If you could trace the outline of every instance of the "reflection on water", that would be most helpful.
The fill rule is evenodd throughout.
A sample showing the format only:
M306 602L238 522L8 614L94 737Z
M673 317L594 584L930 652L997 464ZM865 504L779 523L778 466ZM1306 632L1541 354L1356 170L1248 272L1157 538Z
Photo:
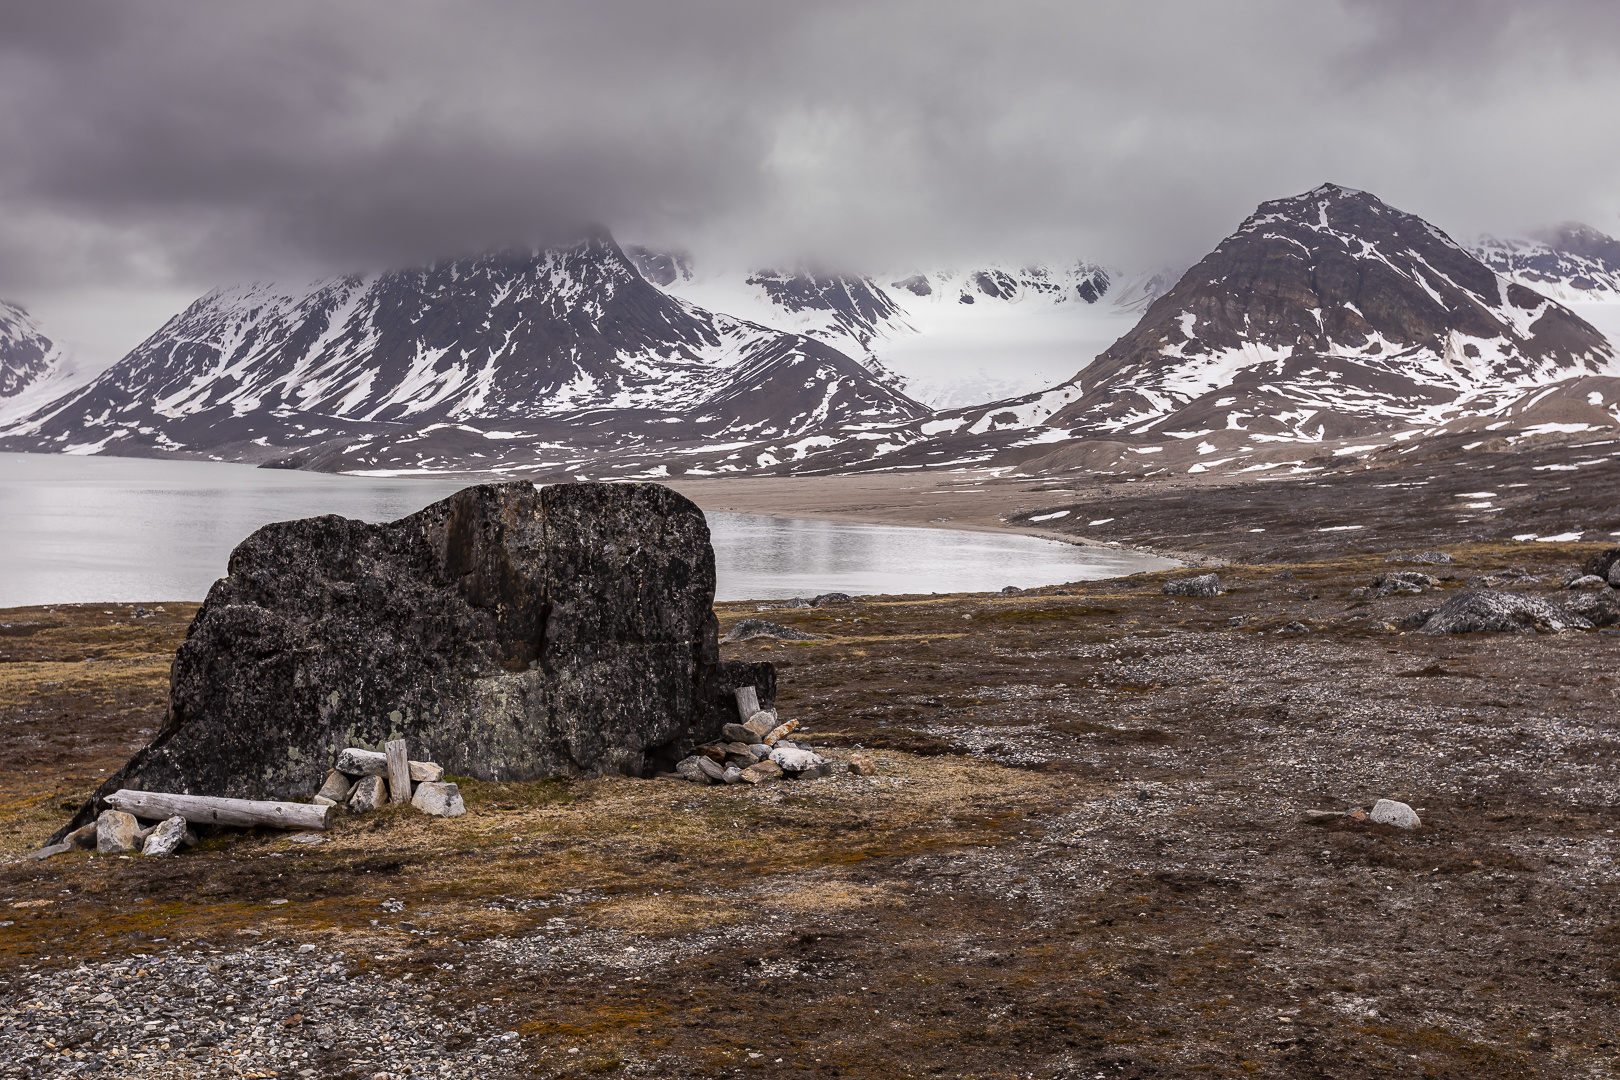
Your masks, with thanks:
M0 453L0 607L51 603L201 599L225 567L231 548L264 523L331 513L377 522L402 517L467 485L463 480L366 478L259 469L221 463ZM732 514L710 514L721 599L779 598L833 591L868 593L983 591L1010 584L1022 587L1130 573L1165 563L1104 549L1082 548L1016 535L828 523Z

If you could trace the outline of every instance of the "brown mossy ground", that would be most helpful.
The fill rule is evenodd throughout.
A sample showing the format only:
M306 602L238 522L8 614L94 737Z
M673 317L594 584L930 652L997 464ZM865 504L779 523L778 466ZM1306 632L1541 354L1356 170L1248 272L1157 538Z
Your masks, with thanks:
M442 822L399 807L340 821L322 845L298 845L279 833L226 833L171 861L89 856L19 861L161 721L168 662L194 608L176 603L145 619L124 604L0 611L0 851L0 995L28 968L162 948L275 941L341 943L354 966L410 980L470 1031L519 1031L527 1057L520 1075L1056 1076L1488 1077L1604 1075L1614 1070L1620 947L1615 875L1620 637L1599 632L1443 638L1373 629L1369 624L1442 601L1471 575L1517 565L1545 580L1511 587L1548 594L1593 546L1479 543L1458 547L1439 591L1364 604L1347 595L1390 567L1374 552L1221 569L1228 594L1202 601L1163 596L1164 573L1009 596L890 597L764 616L823 637L726 646L727 655L779 664L782 709L839 757L859 747L879 762L877 776L735 788L619 779L464 785L469 814ZM1411 832L1340 818L1308 824L1308 811L1366 805L1385 795L1419 806L1425 825ZM718 604L723 631L759 605ZM370 1075L333 1057L322 1075Z

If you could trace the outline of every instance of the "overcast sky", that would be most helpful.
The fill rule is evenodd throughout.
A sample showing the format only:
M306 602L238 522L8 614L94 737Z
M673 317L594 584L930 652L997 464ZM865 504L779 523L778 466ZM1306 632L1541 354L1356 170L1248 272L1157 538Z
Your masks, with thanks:
M1369 190L1461 237L1576 219L1620 233L1620 5L1609 0L1287 0L1089 3L592 0L577 3L369 2L178 3L0 0L0 295L28 302L52 332L106 363L211 284L401 264L495 246L539 242L600 221L622 239L681 246L712 262L783 264L799 258L885 269L944 261L1074 255L1131 267L1191 264L1263 201L1332 181Z

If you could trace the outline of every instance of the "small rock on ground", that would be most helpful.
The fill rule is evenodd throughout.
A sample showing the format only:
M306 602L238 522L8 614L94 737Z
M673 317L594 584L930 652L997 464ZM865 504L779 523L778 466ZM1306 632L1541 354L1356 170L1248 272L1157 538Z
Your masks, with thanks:
M1421 820L1413 808L1406 803L1388 799L1380 799L1375 804L1370 816L1374 823L1391 825L1405 829L1418 828L1421 824Z
M131 852L135 849L136 835L139 830L137 819L126 812L114 810L106 810L97 818L96 847L99 854L121 854Z
M173 816L160 823L152 832L145 842L142 853L149 857L167 857L180 848L185 837L187 823L185 817Z
M1222 591L1217 573L1210 574L1164 582L1162 593L1168 595L1204 598L1220 595Z
M458 786L452 782L424 782L417 785L415 793L411 800L411 805L426 814L441 817L451 817L463 815L466 811Z
M1429 564L1450 564L1453 560L1450 554L1439 551L1427 551L1413 554L1392 554L1385 557L1386 562Z
M755 618L748 618L740 621L721 641L726 642L734 642L763 637L781 640L814 640L818 636L803 631Z

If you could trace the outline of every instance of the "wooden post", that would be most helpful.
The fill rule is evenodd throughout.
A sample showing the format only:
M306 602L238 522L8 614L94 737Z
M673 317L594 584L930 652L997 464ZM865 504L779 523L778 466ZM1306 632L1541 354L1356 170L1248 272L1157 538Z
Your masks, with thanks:
M149 820L162 820L175 816L184 817L190 824L215 824L240 827L265 826L289 829L327 829L335 812L336 807L298 803L233 799L120 789L105 799L106 803L115 809Z
M752 686L738 687L734 692L742 722L746 723L756 712L760 711L756 687Z
M391 802L397 804L408 803L412 797L411 772L408 761L406 740L401 739L387 742L385 748L388 771L388 779Z

